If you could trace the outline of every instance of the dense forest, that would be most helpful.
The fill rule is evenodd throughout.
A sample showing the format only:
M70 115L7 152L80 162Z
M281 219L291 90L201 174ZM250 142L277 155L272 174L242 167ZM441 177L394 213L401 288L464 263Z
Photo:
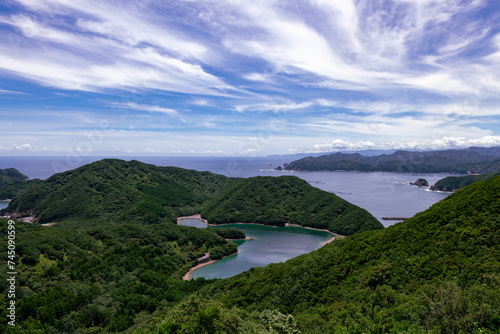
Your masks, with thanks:
M17 275L16 296L17 328L0 323L0 331L8 333L99 333L103 332L154 333L499 333L500 326L500 176L466 186L415 217L387 228L356 233L286 262L248 271L224 280L181 280L182 275L208 250L215 259L234 252L237 245L224 239L239 235L237 230L221 236L214 228L200 229L177 225L169 218L182 211L206 210L207 216L221 214L212 201L229 210L237 204L241 194L262 195L247 203L258 218L274 210L265 206L269 200L276 210L295 204L308 211L310 217L317 217L321 210L311 209L312 202L322 205L321 198L309 191L305 183L293 177L237 179L179 169L159 168L141 163L106 160L49 179L14 199L14 208L27 208L37 215L48 211L40 203L53 206L50 210L58 220L52 227L20 222L15 222ZM86 191L116 208L115 214L103 205L95 207L106 219L90 216L85 206L72 211L60 203L81 185L94 179ZM161 213L156 220L146 219L148 210L141 215L134 206L134 219L127 220L121 212L125 205L117 201L126 194L129 205L139 205L147 200L162 200ZM8 219L0 219L2 242L0 246L2 265L6 268ZM7 312L6 273L0 274L0 309L5 320ZM188 188L190 196L177 198L157 192L156 188L181 192ZM287 199L271 200L267 193L280 190ZM31 198L34 205L30 207L19 198ZM228 212L233 215L250 213L242 210ZM212 189L203 187L204 182L214 182ZM127 171L127 180L119 181Z
M16 327L7 326L5 322L0 324L0 331L12 333L75 333L177 331L183 330L187 333L204 333L190 327L170 325L157 329L159 323L184 319L182 313L195 307L207 307L189 314L202 322L200 326L213 329L220 328L219 322L213 326L208 324L214 317L223 316L223 321L231 321L233 310L239 332L244 327L251 331L265 333L281 326L296 325L291 317L274 309L260 315L250 314L245 310L227 309L223 304L192 295L211 282L203 279L184 281L180 279L206 251L212 259L219 259L238 250L236 244L227 240L243 238L243 232L233 229L222 232L218 229L199 229L176 224L176 217L204 212L210 213L219 205L256 208L254 199L240 198L237 192L234 198L229 190L240 186L255 187L256 191L275 191L280 201L272 202L265 210L281 210L281 205L290 205L295 201L309 200L307 206L299 208L309 217L321 217L312 203L323 196L330 201L320 203L323 209L343 217L336 228L345 228L347 233L367 229L366 222L377 221L371 215L331 194L316 189L296 177L262 178L244 181L210 173L170 167L158 167L138 162L107 159L66 172L57 174L21 192L2 213L18 218L27 215L34 216L39 224L16 222L16 254L14 260L17 265L16 298ZM5 320L9 301L5 292L8 288L7 275L2 271L0 275L0 311ZM7 251L8 219L0 219L2 241L0 245L1 265L6 268ZM253 222L259 220L262 213L256 211ZM337 217L332 216L324 227L330 227L329 222L335 222ZM354 214L358 209L361 214L357 221ZM246 217L252 221L250 212L246 212ZM372 228L382 228L377 223Z
M214 224L233 222L256 223L279 226L283 226L287 223L316 228L327 229L335 233L348 235L363 231L382 228L381 223L365 210L350 203L331 193L325 192L311 186L306 181L290 176L282 176L278 177L257 177L235 180L231 186L225 188L206 203L201 214Z
M128 162L120 160L106 159L66 172L55 175L17 196L3 212L16 215L32 215L41 223L56 223L61 227L77 227L114 222L133 222L139 220L149 223L162 222L176 222L177 217L200 213L212 223L222 223L245 222L278 225L289 223L326 229L342 234L350 234L360 231L384 227L374 217L365 210L351 204L335 195L313 187L297 177L284 176L276 178L272 177L261 177L246 179L229 178L221 175L172 167L159 167L135 161Z
M27 176L21 173L17 170L13 168L7 169L0 169L0 200L10 199L15 196L19 195L31 187L37 184L42 181L37 179L33 180L29 180Z
M378 156L366 157L358 153L352 154L337 153L315 157L306 157L284 165L282 168L287 170L306 171L332 171L339 170L362 171L380 171L401 172L424 173L450 173L465 174L470 171L474 173L487 173L500 170L500 157L493 155L484 155L473 150L470 149L466 150L454 150L438 151L418 152L398 151L391 154L383 154ZM479 151L496 153L497 152L491 151Z
M458 177L447 177L440 180L434 185L429 188L434 191L447 191L449 192L458 190L466 186L479 181L491 179L499 175L500 175L500 171L477 175L470 175Z

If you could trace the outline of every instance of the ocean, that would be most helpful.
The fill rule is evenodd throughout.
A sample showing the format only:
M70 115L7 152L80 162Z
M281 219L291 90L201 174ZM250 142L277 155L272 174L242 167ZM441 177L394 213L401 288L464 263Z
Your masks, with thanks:
M431 185L449 174L424 174L369 172L300 172L278 171L273 169L291 160L288 158L276 156L272 157L247 158L243 157L117 157L126 160L136 160L159 166L172 166L201 171L207 171L231 177L243 177L293 175L303 179L319 189L334 193L342 198L367 210L386 226L393 225L396 221L382 220L382 217L411 217L417 213L425 210L450 194L434 192L408 184L424 177ZM0 157L0 169L9 168L15 168L32 179L36 178L45 179L56 173L77 168L81 166L105 158L103 157Z

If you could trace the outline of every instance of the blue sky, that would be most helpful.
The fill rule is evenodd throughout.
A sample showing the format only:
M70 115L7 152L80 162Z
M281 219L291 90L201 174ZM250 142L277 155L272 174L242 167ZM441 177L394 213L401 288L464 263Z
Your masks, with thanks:
M500 145L500 2L496 0L358 0L263 1L229 0L129 1L7 0L0 5L0 155L173 155L260 156L292 153L371 149L438 149Z

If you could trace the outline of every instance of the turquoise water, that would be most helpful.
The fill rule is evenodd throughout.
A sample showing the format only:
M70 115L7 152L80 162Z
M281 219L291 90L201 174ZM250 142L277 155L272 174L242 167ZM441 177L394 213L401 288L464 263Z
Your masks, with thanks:
M200 268L194 271L191 276L193 278L203 277L207 279L216 278L226 278L236 275L253 267L262 267L272 263L284 262L297 256L308 253L321 247L325 241L331 239L333 235L327 232L307 229L298 227L274 227L251 224L230 224L226 225L218 226L212 228L225 228L234 227L244 231L247 237L254 238L251 240L237 241L239 252L209 265Z

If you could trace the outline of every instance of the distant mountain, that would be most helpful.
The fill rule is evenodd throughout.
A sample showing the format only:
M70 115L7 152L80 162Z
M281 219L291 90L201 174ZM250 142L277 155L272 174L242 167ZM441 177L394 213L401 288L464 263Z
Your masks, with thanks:
M491 156L500 157L500 147L488 147L490 148L482 147L471 147L467 149L467 150L476 152L483 155L487 155Z
M470 150L448 150L444 151L433 151L421 152L397 151L391 154L384 154L376 156L366 157L358 153L352 154L337 153L318 157L308 157L297 160L283 166L283 169L289 170L306 171L316 170L333 171L337 170L370 171L410 172L419 173L435 172L452 173L466 173L469 171L475 173L496 171L494 170L500 170L500 159L494 156L483 155L477 152Z
M442 179L438 181L435 185L431 186L430 190L437 191L456 191L462 188L471 184L479 181L488 180L500 175L500 171L477 175L470 175L459 177L447 177Z
M367 157L379 155L384 154L391 154L397 151L397 149L386 150L366 149L368 150L350 151L339 151L331 152L309 153L283 154L284 155L270 155L267 157L272 158L278 157L280 158L299 159L307 157L316 157L338 153L349 154L360 154Z

